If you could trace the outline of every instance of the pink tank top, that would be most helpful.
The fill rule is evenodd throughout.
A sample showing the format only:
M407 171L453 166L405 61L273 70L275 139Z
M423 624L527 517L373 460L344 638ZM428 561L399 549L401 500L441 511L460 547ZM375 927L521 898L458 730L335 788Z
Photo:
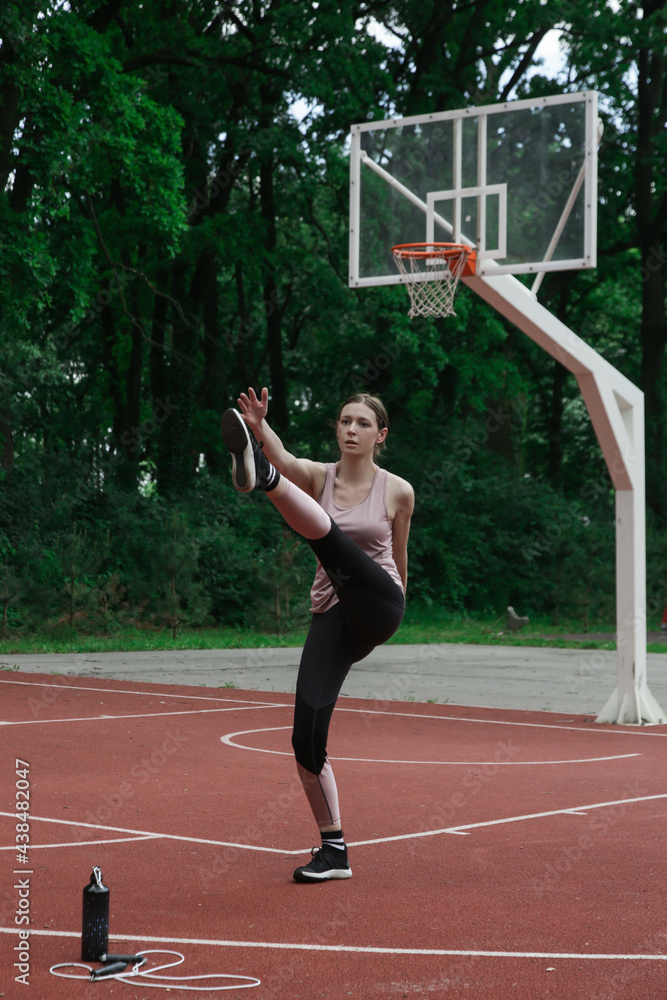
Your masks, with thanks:
M351 507L340 507L334 499L334 487L336 471L336 463L327 463L325 484L321 495L318 499L319 504L332 518L345 534L352 538L362 550L387 571L399 586L404 589L393 557L392 536L392 527L388 517L386 501L387 470L377 468L371 488L363 501ZM320 613L328 610L339 600L321 564L318 559L316 575L311 590L311 611Z

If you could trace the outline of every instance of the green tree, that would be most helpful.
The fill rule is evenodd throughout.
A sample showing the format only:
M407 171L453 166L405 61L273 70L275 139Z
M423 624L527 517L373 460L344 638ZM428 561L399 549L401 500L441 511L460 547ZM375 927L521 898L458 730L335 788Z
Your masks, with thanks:
M198 544L186 518L176 509L169 513L165 523L161 541L155 554L154 571L155 595L152 604L171 630L174 641L182 624L203 624L208 617L210 604L198 575Z
M68 626L73 626L77 614L85 613L97 596L99 583L97 575L105 556L104 550L91 540L86 530L74 525L70 531L56 539L55 549L58 565L62 579L62 595L64 599L64 608Z
M665 462L661 442L664 234L662 4L576 5L569 0L461 3L376 0L295 4L290 0L147 0L139 6L126 0L26 0L0 10L0 530L14 553L10 564L26 585L21 606L47 617L58 590L57 555L49 540L72 532L113 539L99 577L108 589L107 612L144 619L170 594L175 618L210 604L215 620L248 624L258 607L243 571L246 562L270 575L281 550L274 526L251 501L241 512L230 490L218 430L219 414L248 383L270 385L272 420L296 452L321 461L336 458L330 425L340 400L359 387L383 394L393 420L386 465L434 494L419 507L413 529L412 592L433 600L491 608L505 599L511 565L516 593L546 607L567 575L569 560L550 547L528 564L520 553L531 548L530 504L537 534L572 501L583 507L572 536L577 559L595 548L584 518L606 530L606 474L573 378L463 288L454 319L409 322L401 289L351 290L347 283L348 134L352 122L599 85L606 131L601 159L600 266L597 272L545 279L541 296L551 309L646 389L655 466L650 496L657 510ZM552 26L560 29L571 60L561 80L551 80L533 64L538 45ZM172 552L170 586L155 583L154 552L178 542L189 552L181 570ZM285 580L300 602L309 574L285 565ZM521 525L506 517L494 498L522 509ZM456 447L451 483L437 478ZM186 532L196 532L196 551L186 546Z
M580 87L591 86L601 91L605 129L601 165L601 187L603 206L602 257L621 257L628 270L624 286L626 295L639 299L641 305L637 331L641 354L640 383L646 398L647 462L647 499L663 521L667 513L664 488L667 483L667 441L665 437L665 375L664 360L667 331L665 319L665 279L667 272L665 237L667 222L667 186L665 178L667 100L665 38L667 11L662 0L629 0L613 7L603 1L583 8L572 5L569 30L569 51L574 83ZM634 329L625 334L631 342L636 338Z

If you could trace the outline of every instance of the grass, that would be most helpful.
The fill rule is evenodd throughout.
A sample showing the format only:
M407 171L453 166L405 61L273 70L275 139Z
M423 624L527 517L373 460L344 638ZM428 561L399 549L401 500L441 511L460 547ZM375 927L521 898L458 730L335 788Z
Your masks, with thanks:
M118 627L110 634L88 634L76 628L59 626L37 634L15 634L0 640L0 657L25 654L59 654L197 649L222 649L298 647L305 641L306 627L280 634L248 628L234 628L182 629L175 641L170 630L145 630L134 626ZM397 634L389 642L393 644L416 644L453 643L613 650L617 647L614 638L615 624L602 622L591 625L590 639L579 622L571 621L554 626L546 618L533 620L521 631L514 633L506 631L504 616L494 621L491 617L473 616L417 608L410 609ZM655 642L648 645L648 652L667 652L667 642ZM659 630L659 623L650 623L650 631ZM580 638L569 638L576 633Z
M72 628L62 626L52 632L18 636L0 639L0 655L113 652L176 650L267 648L301 646L305 638L305 631L281 634L261 633L255 630L235 628L181 629L175 641L170 630L143 630L133 626L117 629L111 634L89 635Z
M594 637L578 639L567 638L574 633L582 633L581 626L573 625L555 627L545 623L530 624L518 632L508 632L503 623L471 618L452 618L448 621L429 623L408 621L403 623L399 632L389 643L456 643L506 646L596 649L616 649L614 639L602 639ZM608 625L594 631L614 634L616 626Z

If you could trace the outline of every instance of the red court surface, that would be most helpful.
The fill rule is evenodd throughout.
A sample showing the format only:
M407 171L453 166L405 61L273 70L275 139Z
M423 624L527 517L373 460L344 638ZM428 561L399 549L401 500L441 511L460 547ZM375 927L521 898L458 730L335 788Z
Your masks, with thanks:
M659 1000L667 995L666 847L667 837L666 727L597 726L590 718L430 704L341 700L333 718L329 749L338 781L353 879L316 885L297 885L290 876L318 839L291 757L290 730L293 696L16 673L0 678L3 728L0 935L3 998L54 1000L110 996L138 1000L169 995L215 997L299 1000L363 998L468 997L472 1000L579 1000ZM60 969L83 979L59 979L49 970L56 964L80 961L82 889L97 864L110 890L110 951L133 952L159 949L181 952L184 963L159 975L252 977L240 979L88 981L84 968ZM29 841L13 810L29 791ZM14 963L29 953L25 980ZM174 959L151 953L148 968ZM26 912L30 919L28 939L18 936Z

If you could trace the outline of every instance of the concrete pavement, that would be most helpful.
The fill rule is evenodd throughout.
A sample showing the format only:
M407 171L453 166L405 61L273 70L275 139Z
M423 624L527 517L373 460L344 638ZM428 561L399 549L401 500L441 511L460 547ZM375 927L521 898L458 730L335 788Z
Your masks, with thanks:
M343 696L368 699L381 703L392 701L439 702L475 707L506 708L597 715L616 686L616 655L615 651L450 644L385 645L354 666L343 687ZM182 685L225 688L294 694L300 648L259 649L12 655L0 657L0 670L33 673ZM648 654L648 686L661 706L667 712L667 655Z

